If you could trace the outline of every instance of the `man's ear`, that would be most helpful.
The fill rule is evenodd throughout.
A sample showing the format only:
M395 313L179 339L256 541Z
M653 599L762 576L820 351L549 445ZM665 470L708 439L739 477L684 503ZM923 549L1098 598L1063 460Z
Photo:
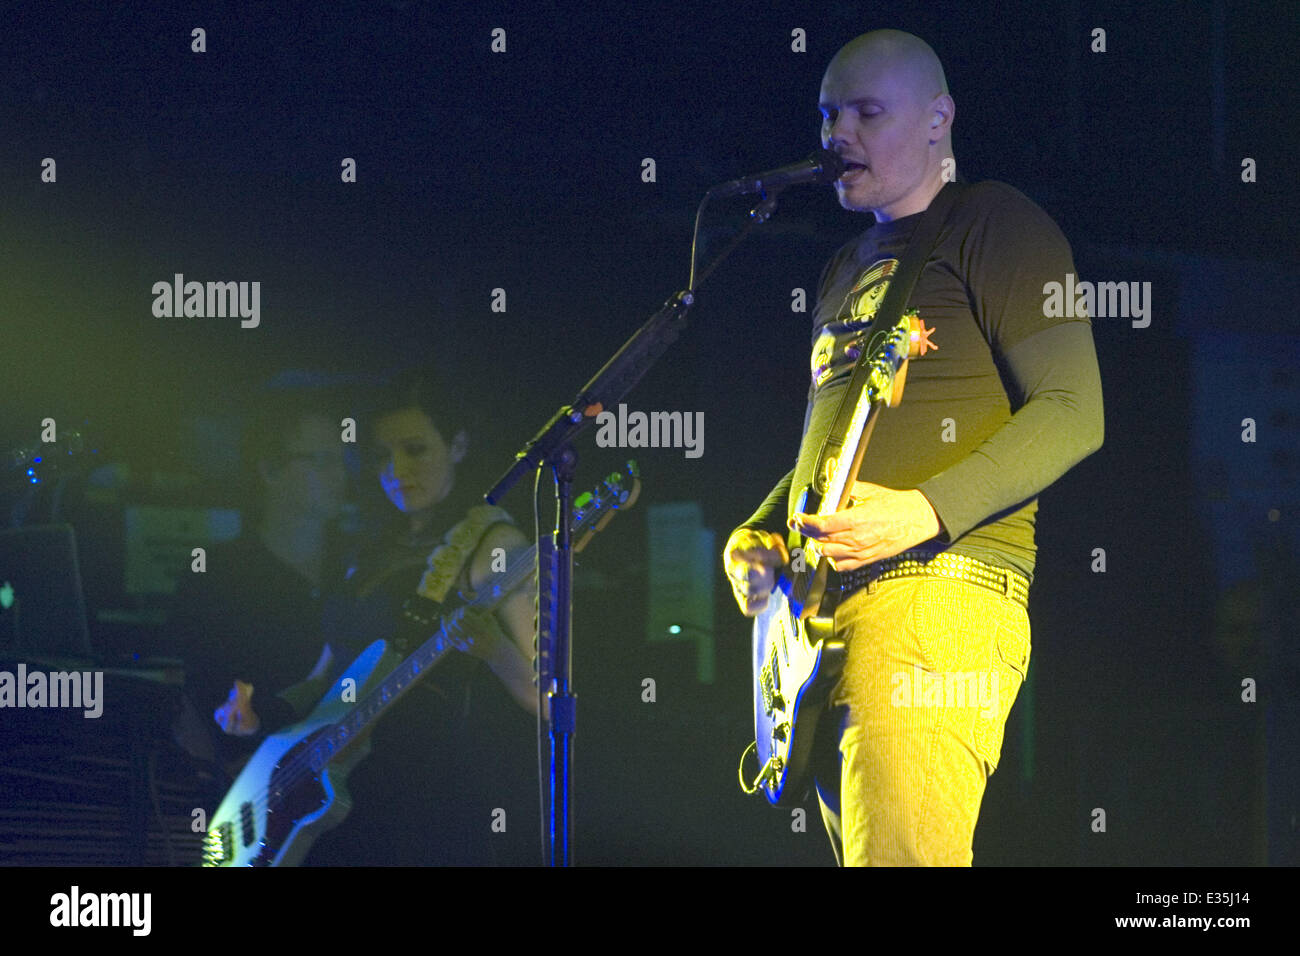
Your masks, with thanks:
M930 107L931 113L930 129L935 131L951 129L955 116L955 103L949 94L941 94L935 98Z
M453 464L459 464L464 458L468 450L468 436L465 430L462 429L456 434L451 443L449 450L450 456Z

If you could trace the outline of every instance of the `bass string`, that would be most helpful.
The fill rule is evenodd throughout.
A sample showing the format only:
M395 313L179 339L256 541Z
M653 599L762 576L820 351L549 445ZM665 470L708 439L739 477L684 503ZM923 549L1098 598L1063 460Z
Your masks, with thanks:
M313 745L303 748L283 769L279 776L272 772L272 782L283 784L282 790L295 786L308 774L315 775L311 769L312 759L324 737L335 735L348 720L378 698L391 678L408 665L441 635L446 641L442 647L434 650L432 659L412 674L412 679L363 722L362 726L374 719L439 661L454 644L449 639L448 631L463 633L462 619L465 609L491 603L500 595L509 594L527 577L536 572L535 546L516 552L515 560L507 563L504 585L480 594L460 607L448 618L443 618L438 632L385 676L381 685L355 706L348 716L321 729L309 739ZM247 804L260 814L269 807L272 789L268 786L254 794ZM605 510L606 506L599 506L576 522L572 534L584 533L587 525L595 523ZM323 760L325 765L359 735L353 732L342 745ZM528 554L527 560L521 560L524 553Z

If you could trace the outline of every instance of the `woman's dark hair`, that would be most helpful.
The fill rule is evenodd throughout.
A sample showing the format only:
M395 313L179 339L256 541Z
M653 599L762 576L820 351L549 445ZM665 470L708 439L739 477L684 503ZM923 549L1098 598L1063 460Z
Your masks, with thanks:
M449 447L459 432L466 429L464 410L467 404L455 390L444 386L442 378L430 364L405 369L393 374L387 382L361 400L357 414L359 450L361 454L363 491L361 502L366 523L386 534L400 534L406 526L406 518L394 509L378 487L375 471L374 444L375 425L381 417L413 407L425 413ZM461 489L453 490L453 500Z
M441 378L431 366L416 366L396 373L364 402L359 414L359 440L364 443L372 438L375 421L384 416L411 407L418 408L427 415L446 442L450 443L458 432L464 429L464 408L459 396L452 389L444 387Z

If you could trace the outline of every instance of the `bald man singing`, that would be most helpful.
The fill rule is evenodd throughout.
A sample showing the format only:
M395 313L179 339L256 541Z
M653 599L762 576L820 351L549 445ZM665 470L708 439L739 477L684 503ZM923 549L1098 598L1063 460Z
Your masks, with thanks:
M1029 589L1034 577L1037 495L1103 443L1101 382L1088 317L1045 317L1044 285L1075 273L1069 245L1051 218L1021 192L1001 182L956 183L957 199L908 301L929 330L930 349L911 361L902 402L879 416L848 508L828 517L797 513L791 491L805 488L860 353L876 346L870 325L913 229L955 169L951 138L955 109L939 59L925 41L901 31L879 30L855 38L833 57L820 87L821 143L841 156L848 169L833 185L844 208L873 216L871 227L839 249L823 271L813 316L811 374L805 430L795 466L727 542L723 561L742 612L751 617L765 608L780 568L788 562L786 531L813 537L831 564L830 597L820 607L847 648L845 666L820 725L816 790L836 858L842 865L971 865L973 836L987 779L998 766L1006 720L1027 671L1030 653Z

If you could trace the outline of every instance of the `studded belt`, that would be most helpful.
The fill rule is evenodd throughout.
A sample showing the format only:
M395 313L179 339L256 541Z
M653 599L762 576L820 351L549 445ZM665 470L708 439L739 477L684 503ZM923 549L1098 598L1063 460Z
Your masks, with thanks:
M841 592L845 595L866 586L873 581L924 575L967 581L998 592L1028 609L1029 582L1024 576L1012 570L987 564L967 555L941 552L906 551L896 556L873 563L856 570L840 574Z

